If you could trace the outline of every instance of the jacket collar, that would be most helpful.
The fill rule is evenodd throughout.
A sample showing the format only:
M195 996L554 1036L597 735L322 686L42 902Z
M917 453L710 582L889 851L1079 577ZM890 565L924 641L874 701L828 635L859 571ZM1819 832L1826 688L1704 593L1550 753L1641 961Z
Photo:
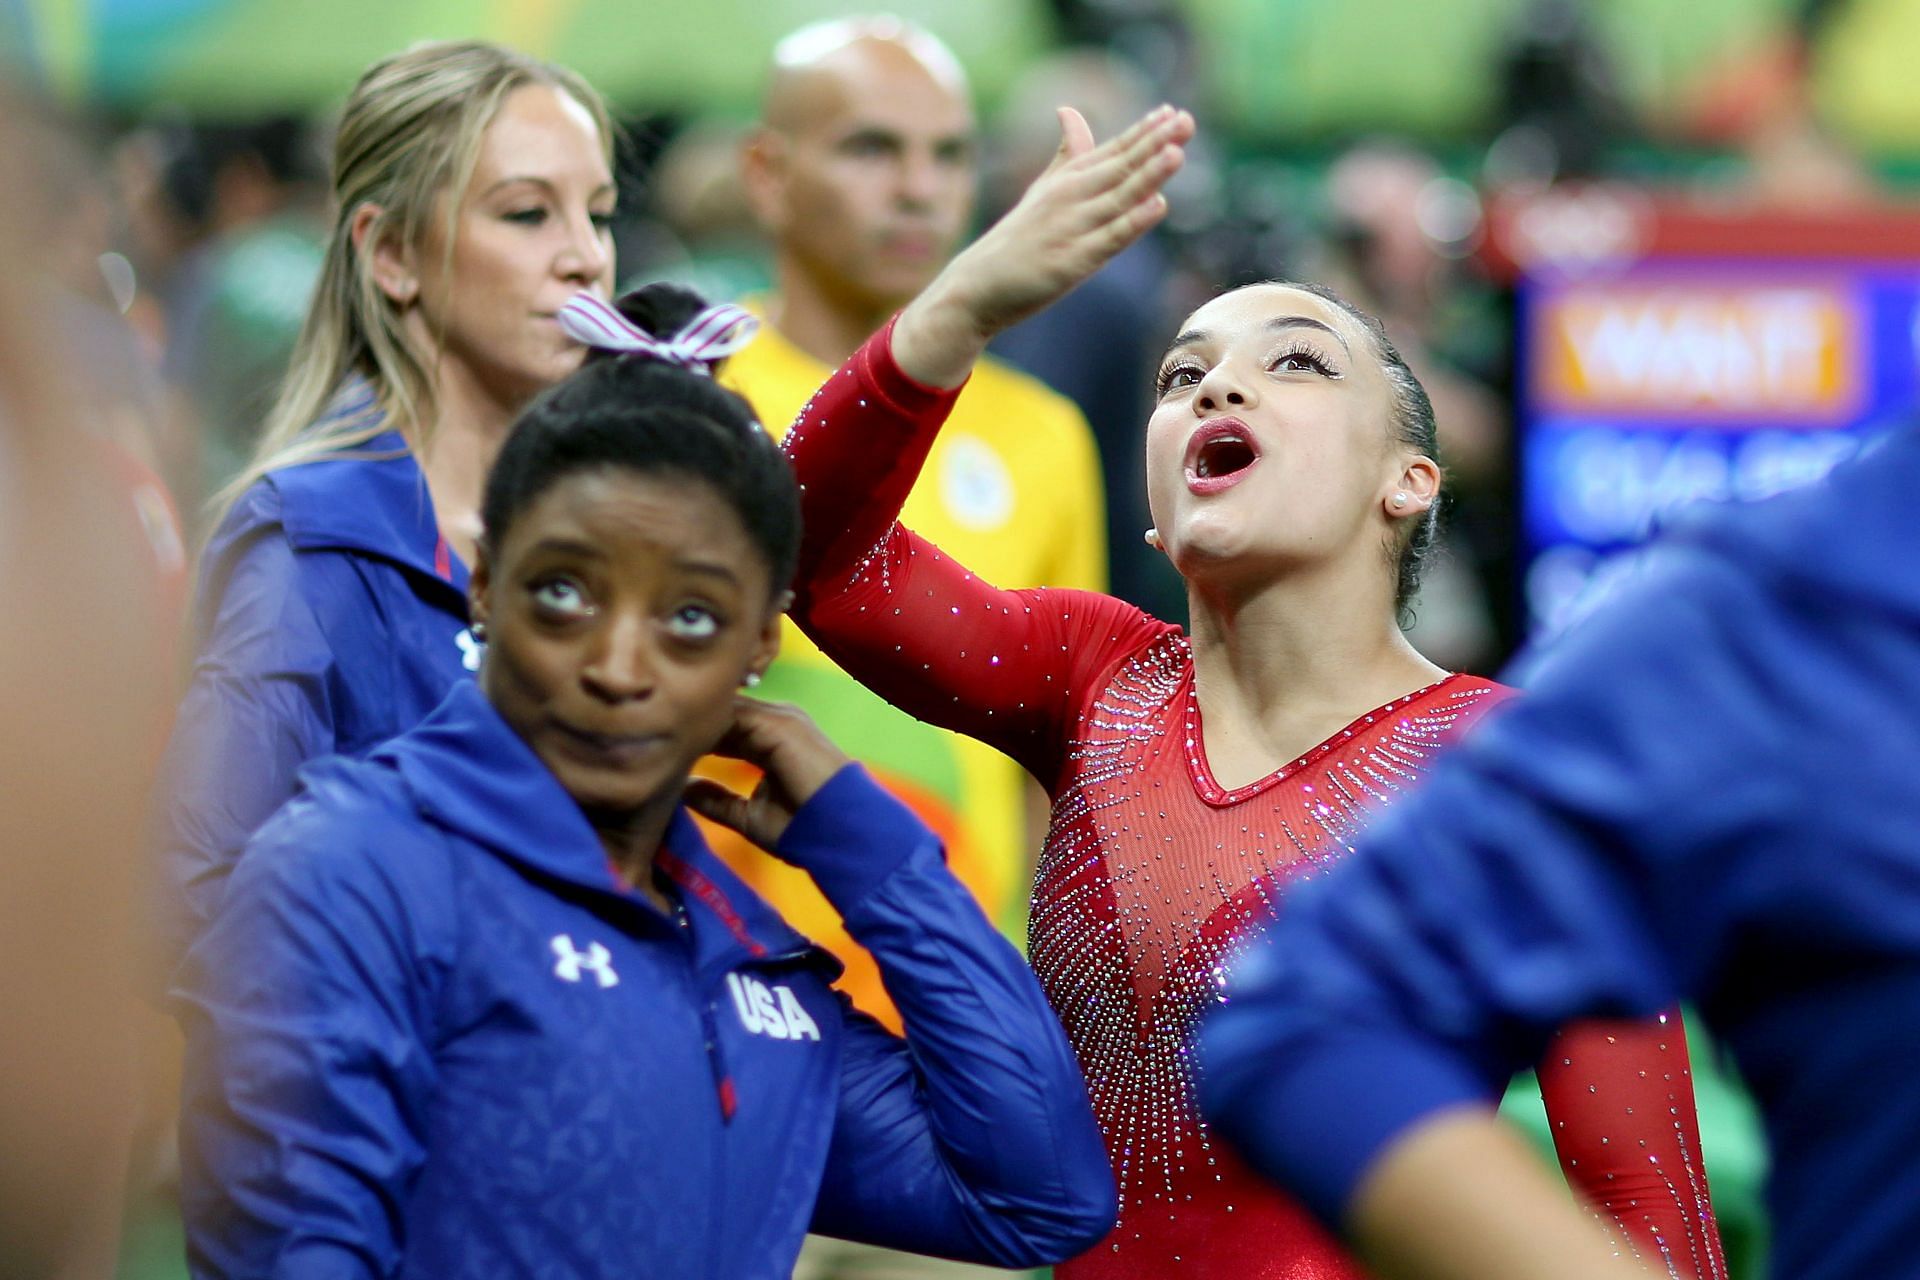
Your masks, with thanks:
M597 895L610 895L657 918L659 913L616 879L599 839L583 813L530 748L502 718L473 681L460 681L436 710L416 728L380 748L374 758L390 760L401 774L418 810L431 821L544 878L560 881ZM698 967L750 957L787 955L811 949L811 944L750 890L710 850L686 809L677 810L666 837L661 866L676 884L693 931Z
M270 473L266 479L280 495L283 525L296 549L344 548L387 559L422 575L444 581L465 595L468 569L440 535L424 476L401 433L389 428L344 455L290 466ZM350 392L334 414L374 413L370 392Z

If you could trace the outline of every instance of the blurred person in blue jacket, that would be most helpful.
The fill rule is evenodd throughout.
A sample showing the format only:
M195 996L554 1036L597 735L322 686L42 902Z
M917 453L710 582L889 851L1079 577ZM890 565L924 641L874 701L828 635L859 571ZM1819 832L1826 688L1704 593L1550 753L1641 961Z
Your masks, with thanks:
M168 956L178 957L218 904L226 875L251 833L292 794L299 765L330 752L360 753L419 722L478 661L465 606L484 477L513 419L537 393L579 367L582 351L555 319L561 304L581 289L608 295L613 267L608 229L614 198L609 117L596 93L572 72L486 43L425 43L373 65L352 92L339 125L332 184L337 209L320 277L286 380L252 462L224 495L228 505L202 556L196 605L197 657L166 760L161 854Z
M1420 792L1393 810L1344 865L1292 895L1268 942L1237 959L1201 1039L1205 1105L1219 1131L1361 1245L1383 1277L1601 1277L1618 1273L1489 1113L1494 1089L1567 1018L1646 1013L1691 998L1731 1051L1761 1108L1772 1150L1773 1275L1798 1280L1912 1276L1920 1245L1920 1087L1920 718L1920 562L1913 554L1911 491L1920 474L1920 430L1908 425L1817 487L1696 520L1654 550L1640 582L1544 653L1520 697L1432 770Z
M657 284L611 308L586 294L566 308L570 329L614 349L532 403L489 477L468 600L485 651L476 682L459 682L424 722L364 757L324 760L303 771L301 792L250 841L218 914L184 964L175 997L189 1038L182 1177L192 1271L199 1276L785 1276L807 1230L1004 1266L1033 1266L1077 1253L1103 1236L1114 1214L1114 1186L1073 1056L1030 971L946 867L937 838L796 710L740 696L774 658L798 541L798 493L789 467L742 399L712 383L707 359L752 329L745 313ZM895 1038L829 987L839 965L792 930L708 850L689 807L808 871L879 962L908 1032ZM695 759L717 748L766 770L751 797L688 778Z

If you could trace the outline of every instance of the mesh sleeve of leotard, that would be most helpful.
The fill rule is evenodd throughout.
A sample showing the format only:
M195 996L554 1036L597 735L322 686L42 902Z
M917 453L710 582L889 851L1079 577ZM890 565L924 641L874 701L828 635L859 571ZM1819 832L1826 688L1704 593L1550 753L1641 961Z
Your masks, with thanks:
M1085 699L1116 661L1171 629L1122 601L1098 593L1050 588L1007 590L995 588L898 523L899 512L959 391L926 387L903 374L891 356L891 324L858 350L804 407L783 442L801 487L803 537L791 615L834 661L885 699L920 719L978 738L1012 756L1050 788L1058 779L1070 730Z
M1683 1280L1717 1280L1728 1275L1704 1170L1686 1034L1677 1011L1648 1020L1601 1020L1576 1023L1554 1037L1537 1071L1559 1160L1569 1182L1590 1203L1619 1248L1656 1272Z

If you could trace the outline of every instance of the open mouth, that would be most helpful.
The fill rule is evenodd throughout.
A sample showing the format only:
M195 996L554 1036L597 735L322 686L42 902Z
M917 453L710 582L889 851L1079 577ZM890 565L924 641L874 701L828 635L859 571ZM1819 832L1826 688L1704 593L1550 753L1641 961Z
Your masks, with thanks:
M1260 452L1247 426L1235 419L1219 419L1204 425L1190 437L1186 457L1186 475L1190 488L1197 492L1214 492L1238 482L1260 457Z

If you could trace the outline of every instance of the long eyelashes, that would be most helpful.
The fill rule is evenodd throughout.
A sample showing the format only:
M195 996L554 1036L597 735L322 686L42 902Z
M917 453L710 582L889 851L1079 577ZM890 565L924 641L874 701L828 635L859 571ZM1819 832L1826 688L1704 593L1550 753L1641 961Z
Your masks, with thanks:
M1269 364L1269 368L1275 370L1287 369L1291 366L1304 366L1326 377L1337 378L1344 376L1334 369L1329 359L1311 344L1304 341L1297 341L1288 347L1276 352Z
M1270 356L1266 367L1273 372L1313 372L1330 379L1339 379L1344 376L1320 350L1304 340L1296 340ZM1164 397L1171 389L1197 384L1207 375L1208 368L1194 360L1178 360L1163 367L1155 378L1156 397Z
M1192 382L1197 382L1205 375L1205 370L1194 362L1177 362L1163 367L1156 376L1154 384L1156 396L1164 396L1176 383L1176 378L1184 378L1190 375ZM1189 385L1183 381L1179 385Z

